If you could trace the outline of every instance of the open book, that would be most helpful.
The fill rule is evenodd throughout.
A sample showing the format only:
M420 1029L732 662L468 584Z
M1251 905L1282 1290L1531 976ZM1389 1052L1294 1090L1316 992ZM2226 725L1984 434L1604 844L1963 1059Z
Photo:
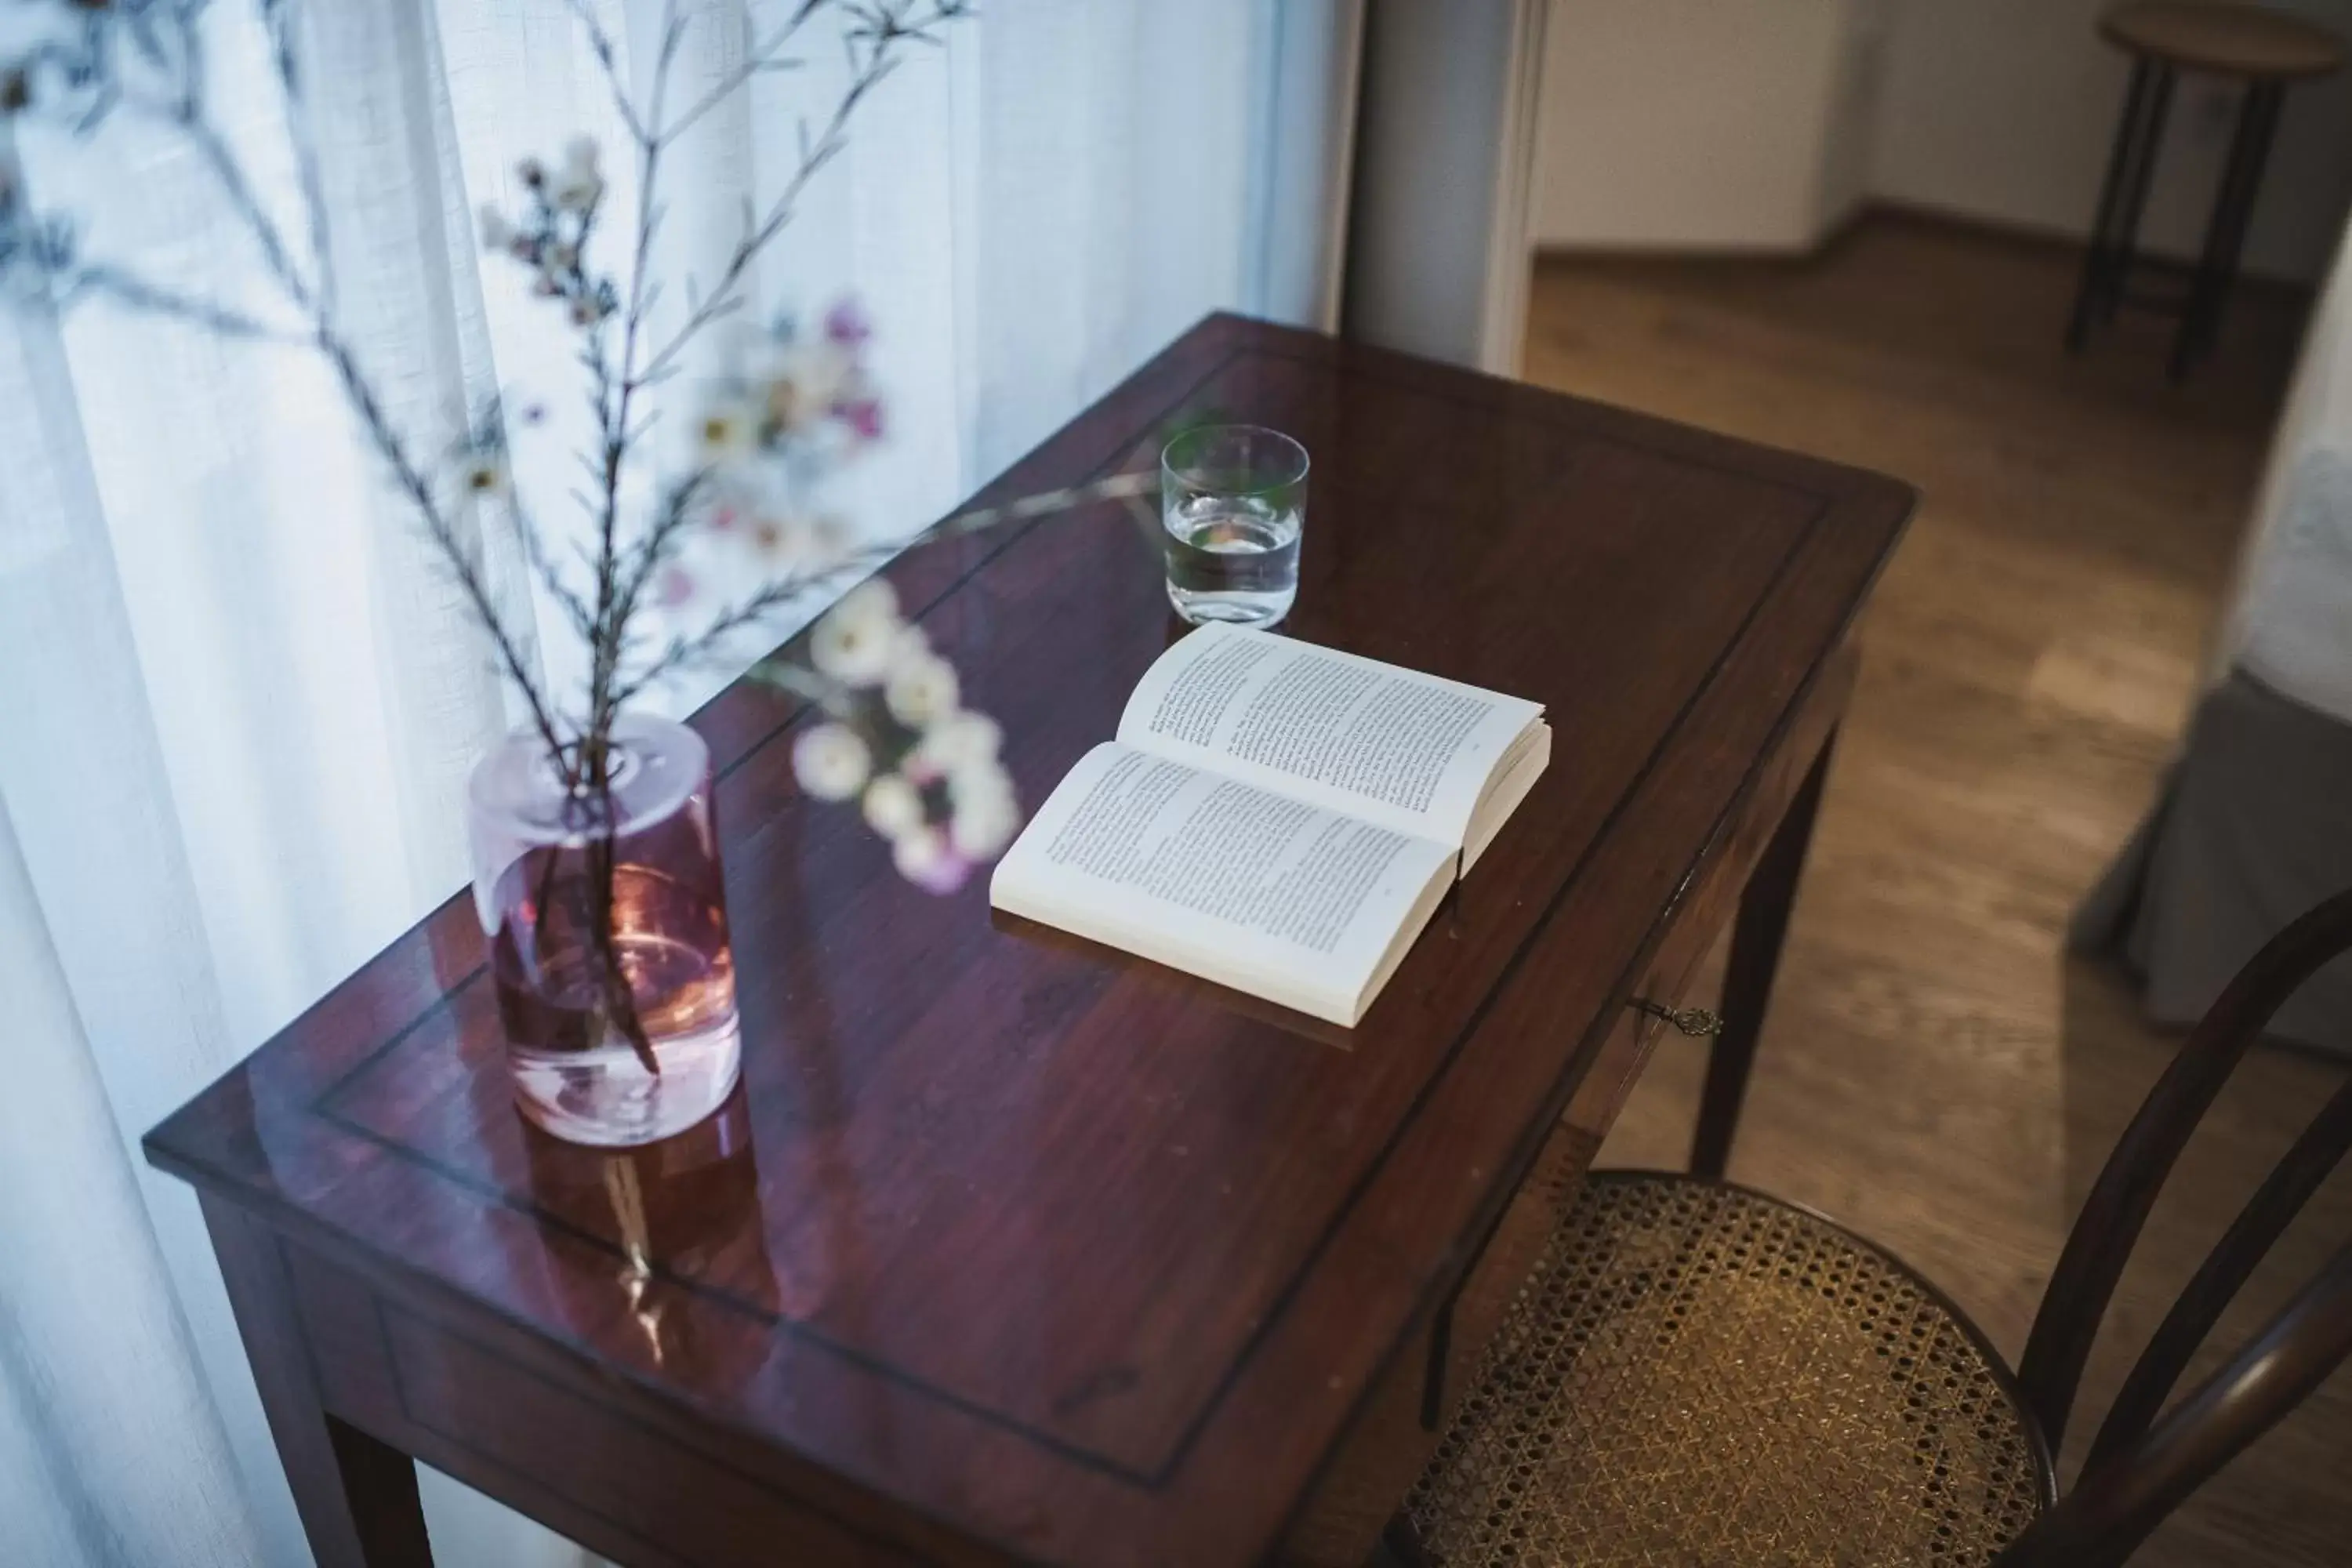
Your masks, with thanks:
M1552 735L1538 704L1263 632L1212 624L1192 633L1158 658L1133 691L1113 741L1094 747L1064 779L994 870L992 904L1342 1026L1360 1019L1451 883L1478 858L1548 764Z

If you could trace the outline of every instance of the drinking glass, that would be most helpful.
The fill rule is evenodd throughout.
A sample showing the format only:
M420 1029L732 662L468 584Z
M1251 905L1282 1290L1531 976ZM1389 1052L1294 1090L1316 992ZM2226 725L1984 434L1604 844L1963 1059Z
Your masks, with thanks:
M1168 443L1162 457L1167 594L1177 613L1191 623L1272 624L1289 613L1296 597L1309 460L1299 442L1268 427L1224 424L1192 428Z

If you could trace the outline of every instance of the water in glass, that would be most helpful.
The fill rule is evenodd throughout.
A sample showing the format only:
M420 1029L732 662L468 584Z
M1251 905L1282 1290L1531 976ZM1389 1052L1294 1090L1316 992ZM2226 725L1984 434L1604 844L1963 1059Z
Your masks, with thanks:
M1186 621L1264 625L1278 621L1289 612L1297 595L1302 521L1300 510L1247 496L1201 495L1172 501L1163 517L1169 532L1167 582L1171 604Z

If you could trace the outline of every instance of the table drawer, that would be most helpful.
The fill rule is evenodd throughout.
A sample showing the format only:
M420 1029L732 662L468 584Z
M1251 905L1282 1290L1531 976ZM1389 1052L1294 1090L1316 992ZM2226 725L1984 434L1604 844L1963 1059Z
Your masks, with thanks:
M1004 1560L924 1521L895 1514L811 1471L788 1480L775 1457L736 1452L681 1432L678 1415L599 1379L582 1380L547 1347L511 1342L495 1326L459 1331L426 1308L383 1292L377 1283L282 1239L278 1241L308 1353L322 1373L320 1394L328 1411L614 1560L652 1568L764 1568L778 1562L874 1568L904 1563L997 1565Z
M1360 1568L1451 1420L1484 1351L1570 1205L1666 1024L1632 1005L1638 999L1675 1011L1700 1001L1689 993L1717 938L1728 928L1748 879L1831 735L1851 688L1855 662L1851 647L1829 661L1781 738L1664 914L1664 927L1541 1150L1452 1296L1387 1370L1284 1542L1281 1560L1302 1568Z
M1661 1025L1628 1009L1609 1034L1587 1077L1452 1300L1392 1363L1284 1546L1283 1562L1317 1568L1358 1568L1429 1458L1465 1389L1479 1355L1498 1327L1539 1253L1571 1203L1624 1094L1636 1077Z

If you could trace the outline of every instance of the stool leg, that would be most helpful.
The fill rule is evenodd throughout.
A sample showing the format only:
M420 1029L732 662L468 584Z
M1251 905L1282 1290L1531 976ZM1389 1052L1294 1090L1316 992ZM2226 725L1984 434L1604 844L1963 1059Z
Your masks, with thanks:
M2236 271L2284 96L2281 83L2257 80L2247 87L2183 318L2176 338L2168 374L2177 383L2193 362L2208 353L2217 342L2221 322Z
M2115 243L2113 232L2138 137L2139 122L2149 95L2153 73L2151 63L2143 58L2135 62L2124 107L2102 187L2065 341L2069 351L2078 352L2084 346L2095 304L2104 287L2108 257Z
M2118 216L2119 245L2110 255L2106 285L2097 306L2101 322L2111 321L2121 304L2128 277L2136 259L2136 240L2162 142L2177 73L2169 64L2155 64L2154 76L2146 121L2132 171L2128 174L2122 209Z

